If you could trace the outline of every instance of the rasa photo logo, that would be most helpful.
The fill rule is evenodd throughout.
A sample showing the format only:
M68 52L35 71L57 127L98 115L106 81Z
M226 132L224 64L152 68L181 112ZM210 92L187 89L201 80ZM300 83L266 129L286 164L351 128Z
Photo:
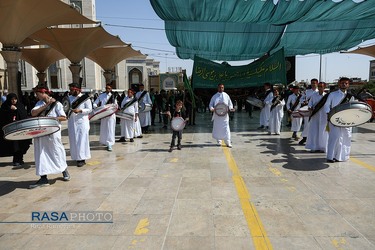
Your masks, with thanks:
M113 223L113 211L35 211L31 213L31 222L34 223Z

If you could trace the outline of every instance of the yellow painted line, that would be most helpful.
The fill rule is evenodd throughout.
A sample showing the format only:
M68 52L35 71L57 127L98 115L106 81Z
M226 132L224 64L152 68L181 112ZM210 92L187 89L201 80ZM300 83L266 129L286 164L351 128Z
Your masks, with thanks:
M134 232L135 235L141 235L146 234L150 231L149 230L147 227L149 226L149 222L148 218L143 218L145 219L141 219L138 224Z
M259 216L254 205L250 201L250 194L247 189L246 185L242 177L235 161L229 149L223 146L223 150L230 169L232 172L232 178L236 188L238 196L240 200L241 206L249 228L255 248L255 249L260 250L266 249L271 250L273 248L264 228Z
M375 172L375 167L370 165L366 163L361 161L358 159L351 157L350 156L350 160L355 163L368 169Z
M333 238L332 243L336 249L341 250L345 249L341 247L344 246L344 248L346 244L346 240L344 238L340 238L338 239L334 239Z
M274 174L279 177L283 174L278 170L278 169L273 167L269 167L269 170Z
M91 161L86 163L88 164L86 165L93 166L98 165L102 163L99 161Z
M169 162L174 163L178 162L179 158L171 158Z

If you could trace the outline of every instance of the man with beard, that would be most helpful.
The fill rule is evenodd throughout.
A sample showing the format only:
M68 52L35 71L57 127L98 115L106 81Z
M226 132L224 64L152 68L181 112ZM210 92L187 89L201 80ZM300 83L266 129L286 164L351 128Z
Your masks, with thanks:
M70 152L72 160L77 160L77 167L81 167L86 164L85 160L91 158L90 148L89 141L89 132L90 128L89 119L89 115L92 111L92 105L91 101L88 97L88 95L83 95L81 92L81 88L80 84L76 83L69 84L70 90L70 94L69 99L72 108L70 113L68 115L68 127L70 147Z
M70 181L70 176L67 169L66 156L65 150L61 138L61 130L59 130L52 134L34 138L34 152L36 171L36 175L40 176L40 178L36 183L29 186L29 190L38 187L48 186L49 182L47 176L49 174L55 174L62 173L64 181ZM59 121L59 126L61 127L60 121L66 121L66 115L63 109L63 105L50 96L50 92L47 86L41 84L34 88L34 90L39 101L36 104L31 113L33 117L41 116L48 117L53 117Z
M152 101L148 92L144 90L144 86L145 85L141 84L139 86L139 92L136 93L136 97L139 105L144 106L147 108L147 106L152 107ZM148 132L149 127L151 124L151 112L150 114L151 108L150 110L139 110L139 119L142 130L142 134L143 133L147 134Z
M112 147L115 143L115 134L116 120L116 116L114 112L112 115L105 117L100 120L100 135L99 142L104 145L106 146L108 151L112 151ZM105 92L101 93L95 101L94 104L94 108L103 106L107 104L116 104L117 102L115 96L112 92L112 87L109 83L106 86Z
M335 126L328 120L329 132L327 150L327 162L331 163L339 161L346 161L349 159L351 146L352 127L341 127ZM347 91L349 87L350 82L349 78L344 77L339 80L339 89L330 93L325 104L324 109L327 114L331 111L331 109L338 105L349 102L354 100L354 97Z
M228 113L223 116L220 116L215 113L215 107L218 103L223 103L228 107L228 111L234 111L233 105L231 100L228 94L224 92L224 84L218 84L218 92L213 96L212 97L210 101L209 106L210 111L214 113L212 117L213 122L213 126L212 137L217 140L217 145L220 146L223 139L228 148L232 148L231 139L230 129L229 124L229 117Z
M270 110L272 103L273 98L273 94L272 85L269 83L265 83L264 86L265 92L265 96L263 102L264 106L261 110L260 117L260 125L259 129L264 129L262 128L268 129L270 116Z

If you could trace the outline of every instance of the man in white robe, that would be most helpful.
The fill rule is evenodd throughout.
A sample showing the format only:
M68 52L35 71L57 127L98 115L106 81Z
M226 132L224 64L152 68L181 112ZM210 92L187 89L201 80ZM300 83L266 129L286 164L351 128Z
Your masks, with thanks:
M280 135L281 125L282 120L284 116L284 112L283 108L285 104L285 103L284 99L280 96L279 90L275 88L274 91L273 95L274 97L272 101L271 102L271 110L269 122L269 134L271 134Z
M328 122L329 130L328 142L327 149L327 162L331 163L339 161L346 161L349 159L351 146L352 128L350 127L339 127L335 126L330 122ZM351 95L347 95L347 91L350 83L350 79L344 77L339 80L339 90L330 93L325 104L324 109L327 114L336 106L347 101L351 101L355 99Z
M89 115L92 111L92 103L90 99L87 99L79 103L79 105L71 110L70 116L68 118L68 130L70 146L70 152L72 160L77 160L77 167L81 167L86 164L86 160L91 158L90 146L89 141L89 129L90 131ZM74 83L69 84L71 96L70 94L69 99L72 106L78 102L74 102L82 97L81 88L80 84Z
M146 91L144 91L144 86L145 85L141 84L139 86L139 92L136 93L136 97L140 106L143 106L152 108L152 101L148 92ZM139 119L142 130L142 133L148 134L148 129L151 124L151 109L147 111L141 110L139 110Z
M100 120L100 135L99 142L104 145L106 146L108 151L112 151L112 147L115 143L115 134L116 120L116 116L114 112L113 114ZM112 92L112 87L109 83L108 85L107 83L105 92L101 93L95 101L93 106L96 108L101 107L107 104L117 104L117 100Z
M29 186L30 189L38 187L48 186L49 184L47 176L49 174L63 174L63 178L66 182L70 180L70 176L67 169L66 154L61 138L61 126L60 122L66 120L66 115L63 109L63 105L48 95L49 91L47 86L39 85L34 89L39 100L31 111L33 117L41 116L42 117L55 117L59 122L60 130L52 134L34 138L34 155L35 159L36 175L40 176L40 178L36 183Z
M222 116L217 115L214 111L215 111L215 106L219 103L223 103L228 106L228 109L233 112L234 110L232 102L228 94L224 92L224 84L218 84L218 92L213 96L212 97L209 104L209 108L211 112L214 112L212 117L213 123L213 128L212 137L217 140L217 145L221 147L221 142L223 139L225 143L230 149L232 146L231 141L231 137L229 123L229 117L228 112L226 115Z
M311 88L307 89L301 98L302 106L308 105L308 103L312 95L318 92L317 86L318 82L318 80L314 78L314 79L311 80ZM303 121L304 127L303 125L302 139L299 143L299 145L304 145L307 139L309 128L309 116L305 116L303 117Z
M326 131L327 119L327 115L325 111L324 106L317 107L317 105L322 99L326 94L324 91L326 84L323 82L318 83L318 84L318 92L315 92L311 97L308 104L309 110L313 111L312 116L308 119L310 119L309 124L309 129L305 148L311 150L311 152L322 152L320 153L326 152L328 137L328 132ZM322 103L318 106L323 105ZM325 97L323 100L324 101Z
M299 138L296 133L299 132L301 128L302 120L301 116L297 117L293 117L293 112L297 112L297 111L301 106L299 90L299 86L293 86L292 88L293 94L289 95L287 102L287 110L290 115L291 113L291 124L292 122L291 131L293 132L292 137L293 139L298 140Z
M261 110L260 115L260 125L259 129L264 129L262 128L268 129L270 116L270 110L273 98L273 92L270 83L265 83L264 85L265 93L265 97L263 101L264 106L263 107Z
M126 138L131 140L130 141L130 142L134 142L135 132L135 126L136 122L138 119L138 103L134 97L134 90L130 89L128 91L128 95L124 98L121 104L121 109L123 109L121 112L128 114L131 119L121 119L120 125L121 127L121 138L117 141L120 142L126 142ZM127 106L124 110L124 108L125 104Z

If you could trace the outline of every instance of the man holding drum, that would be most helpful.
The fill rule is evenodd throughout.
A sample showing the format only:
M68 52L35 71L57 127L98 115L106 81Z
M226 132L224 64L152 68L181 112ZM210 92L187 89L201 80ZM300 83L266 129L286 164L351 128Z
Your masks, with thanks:
M262 128L268 129L270 116L270 110L272 103L273 97L273 92L272 88L271 83L265 83L264 85L265 93L265 97L263 101L264 106L263 107L261 110L260 115L260 125L259 129L264 129Z
M301 107L308 105L310 98L311 100L312 95L318 92L317 86L318 82L318 80L314 78L314 79L311 80L311 88L307 89L301 98L302 103ZM309 116L305 116L304 115L303 120L304 125L302 135L302 139L299 143L299 145L304 145L307 139L309 128Z
M105 117L100 120L100 135L99 142L104 145L106 146L108 151L112 151L112 147L115 143L115 134L116 120L116 116L114 112L112 115ZM93 106L95 107L93 108L101 107L107 104L116 104L117 102L115 96L112 92L112 88L111 84L106 84L105 92L101 93L95 101Z
M61 138L61 130L59 130L52 134L34 138L34 155L35 159L36 173L41 178L36 183L29 186L30 189L49 185L47 177L48 174L53 174L62 173L65 181L70 181L70 176L67 169L66 156L65 150ZM60 122L66 120L66 115L63 109L63 105L59 102L49 96L49 91L47 86L39 85L34 88L36 95L39 100L31 111L32 116L35 117L39 116L54 117Z
M291 118L292 122L291 131L293 132L292 137L293 139L297 140L300 138L297 136L297 132L300 131L301 126L302 122L302 118L299 116L295 116L293 115L293 111L297 111L300 107L301 105L301 101L300 103L301 96L299 92L299 87L300 86L296 85L292 87L292 90L293 94L292 94L288 97L287 104L287 110L290 115L291 113Z
M69 83L70 90L70 94L69 98L71 105L73 108L69 114L68 119L68 127L70 147L70 152L72 160L77 160L77 167L81 167L86 164L85 160L91 158L91 155L89 141L89 132L90 128L89 119L89 115L92 111L92 103L88 96L81 93L81 85L77 83Z
M228 94L224 92L224 84L220 83L218 85L218 91L211 99L209 105L210 112L214 112L212 117L213 125L212 137L217 140L217 145L220 147L223 139L225 143L230 149L232 146L231 141L231 137L229 123L229 117L228 112L222 113L215 112L215 108L218 104L222 104L226 105L227 111L234 111L233 105L231 100Z
M331 163L339 161L345 161L349 160L351 145L352 127L341 127L335 126L328 120L329 135L328 139L327 152L327 162ZM327 114L331 111L331 109L340 104L346 103L354 100L354 97L347 92L350 83L350 79L345 77L341 77L339 81L339 89L335 91L330 93L325 104L324 109Z
M307 137L307 140L305 148L311 150L311 152L316 153L320 152L321 153L326 152L328 136L328 132L326 131L327 119L327 115L324 109L324 105L327 99L327 95L324 91L326 84L323 82L318 82L318 92L315 92L311 97L308 104L309 110L313 111L312 112L309 118L309 129Z
M144 84L141 83L139 86L139 92L136 93L136 97L138 101L138 104L145 107L145 109L143 110L139 110L139 119L142 130L142 133L148 134L148 129L151 124L151 114L150 112L152 108L152 101L148 92L144 90Z
M118 142L126 142L126 138L130 139L130 142L134 142L135 130L135 126L136 122L138 119L138 104L137 99L134 98L135 91L133 89L129 89L128 91L128 95L124 98L121 104L121 109L117 114L121 119L120 125L121 127L121 136Z

